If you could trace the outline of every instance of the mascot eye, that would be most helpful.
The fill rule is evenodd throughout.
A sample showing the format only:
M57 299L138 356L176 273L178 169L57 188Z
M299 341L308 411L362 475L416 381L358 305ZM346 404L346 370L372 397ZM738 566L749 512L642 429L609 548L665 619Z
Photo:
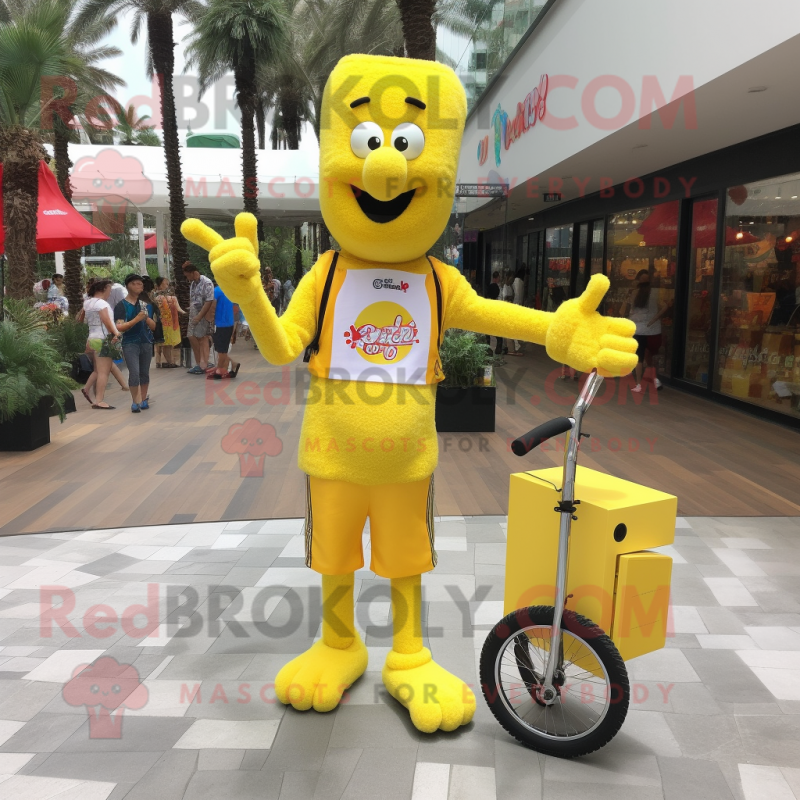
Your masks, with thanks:
M122 688L118 685L116 684L112 686L112 692L116 694L116 693L120 693L121 689Z
M245 445L247 444L247 440L246 438L242 438L241 441L241 443Z
M425 140L422 130L416 125L412 123L402 123L396 127L391 136L391 140L394 147L408 160L412 160L418 157L423 151Z
M115 186L120 187L124 186L124 180L118 177L115 181Z
M359 158L365 159L371 151L378 149L382 146L384 138L383 130L374 122L369 121L361 123L354 128L351 135L351 148L354 154Z
M97 684L93 684L90 689L91 693L96 694L99 692L99 687Z
M261 445L263 442L261 438L257 438L256 443L259 445Z
M98 187L102 185L102 179L98 178L94 178L96 179L93 179L93 186Z

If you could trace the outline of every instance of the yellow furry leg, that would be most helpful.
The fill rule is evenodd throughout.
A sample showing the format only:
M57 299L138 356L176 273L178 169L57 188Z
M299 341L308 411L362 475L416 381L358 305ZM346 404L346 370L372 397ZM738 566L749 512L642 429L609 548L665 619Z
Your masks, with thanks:
M421 631L421 575L392 580L393 648L388 655L382 673L383 682L390 694L409 710L413 725L422 732L431 733L437 730L451 731L471 721L475 711L475 696L466 684L434 662L429 649L423 646Z
M333 710L340 702L343 692L364 673L367 665L367 650L354 626L354 573L337 576L322 575L323 612L322 637L308 650L285 665L276 676L275 685L276 696L283 704L291 704L295 709L302 710L314 709L323 712Z

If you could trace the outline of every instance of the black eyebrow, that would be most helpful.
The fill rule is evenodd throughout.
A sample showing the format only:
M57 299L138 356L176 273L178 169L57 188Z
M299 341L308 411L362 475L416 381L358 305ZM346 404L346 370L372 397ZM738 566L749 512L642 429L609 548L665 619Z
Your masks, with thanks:
M415 106L420 109L425 110L427 105L422 101L412 97L405 97L405 103Z
M359 106L370 102L370 98L365 96L357 99L351 102L350 105L351 109Z

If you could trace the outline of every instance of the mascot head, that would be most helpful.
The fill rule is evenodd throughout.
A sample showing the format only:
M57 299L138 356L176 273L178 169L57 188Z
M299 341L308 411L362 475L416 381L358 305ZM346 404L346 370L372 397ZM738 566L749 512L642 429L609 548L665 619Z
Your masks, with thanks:
M466 115L466 94L452 69L436 62L380 56L350 55L340 60L327 81L322 100L320 139L320 207L327 226L344 250L363 260L393 263L408 261L425 254L443 231L452 209L460 146Z

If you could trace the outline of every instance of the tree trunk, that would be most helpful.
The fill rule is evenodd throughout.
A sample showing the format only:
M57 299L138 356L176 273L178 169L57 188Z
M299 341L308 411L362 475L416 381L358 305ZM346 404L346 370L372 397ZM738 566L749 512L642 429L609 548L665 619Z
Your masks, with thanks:
M400 13L407 57L428 60L435 60L436 36L432 22L435 0L396 0Z
M316 263L318 259L319 255L319 236L318 238L319 225L315 223L310 226L310 228L312 239L312 263Z
M176 295L180 306L186 310L189 306L189 286L182 269L183 263L188 260L188 248L180 230L186 215L173 82L174 61L173 22L170 13L150 13L147 18L148 38L154 68L159 84L163 133L163 146L167 170L170 216L170 246ZM185 338L188 316L180 316L181 333Z
M258 149L264 150L266 145L266 112L262 101L260 98L256 101L255 114L258 137Z
M69 305L69 315L74 318L82 306L83 289L82 282L81 259L81 249L73 249L64 252L64 274L66 294ZM65 198L72 204L72 191L69 174L72 163L69 157L69 132L59 120L55 122L54 137L54 150L57 180L61 191Z
M36 274L37 249L36 245L38 202L38 175L39 163L46 155L37 136L30 130L18 125L7 127L0 135L0 153L3 163L3 216L6 236L5 241L9 297L20 299L32 297Z
M331 249L331 245L330 236L327 226L323 220L320 227L320 251L324 253Z
M299 105L299 100L294 89L290 89L280 95L280 108L283 125L283 129L286 139L288 150L298 150L299 148L301 117Z
M302 231L301 226L296 226L294 230L295 258L295 284L296 286L303 277L302 254L301 246L302 240Z
M242 190L244 211L258 217L257 156L256 154L254 118L255 114L255 88L252 76L254 72L246 67L235 72L235 78L237 101L241 115L242 153Z

